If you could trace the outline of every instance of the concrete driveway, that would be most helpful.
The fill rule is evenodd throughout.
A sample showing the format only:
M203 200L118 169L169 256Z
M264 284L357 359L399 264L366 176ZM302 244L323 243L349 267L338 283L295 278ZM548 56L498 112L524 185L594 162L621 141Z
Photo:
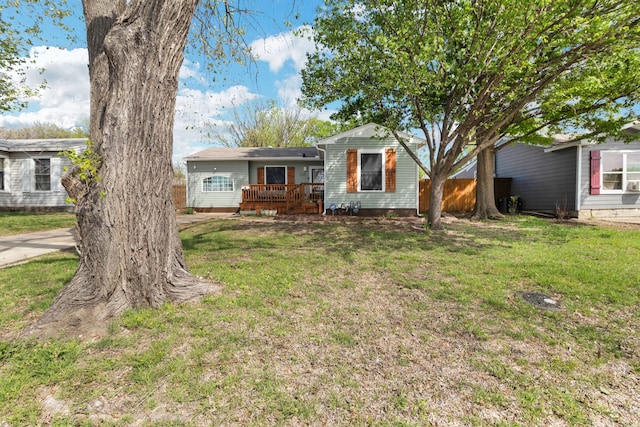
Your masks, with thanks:
M67 229L58 229L46 231L7 236L0 236L0 268L4 268L10 266L20 264L26 262L30 259L49 253L66 249L74 248L76 243L73 228ZM177 215L178 226L183 227L193 223L206 221L214 219L231 218L233 214L210 214L199 213L191 215Z

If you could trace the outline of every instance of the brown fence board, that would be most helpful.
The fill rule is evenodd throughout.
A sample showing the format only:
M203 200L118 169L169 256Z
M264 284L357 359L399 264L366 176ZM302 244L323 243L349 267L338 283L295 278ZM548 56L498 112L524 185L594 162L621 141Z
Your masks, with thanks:
M182 210L186 209L186 185L173 185L173 200L176 210Z
M471 212L475 210L477 180L473 178L459 178L457 179L450 179L445 182L442 207L443 212ZM429 205L430 179L422 179L419 183L419 209L421 213L426 213L429 209ZM511 192L511 178L494 178L494 193L496 198L508 197Z
M470 178L461 178L459 179L450 179L445 182L443 193L442 211L446 212L469 212L474 210L476 199L476 179ZM427 212L429 209L429 196L431 184L430 179L421 179L419 185L419 208L420 212Z

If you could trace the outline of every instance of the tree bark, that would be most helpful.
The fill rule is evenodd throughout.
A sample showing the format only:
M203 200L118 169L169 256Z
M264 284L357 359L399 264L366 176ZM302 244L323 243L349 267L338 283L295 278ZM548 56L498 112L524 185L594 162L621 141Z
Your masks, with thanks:
M444 187L448 174L436 171L432 171L432 174L430 178L431 182L429 207L428 216L428 221L429 225L432 230L442 230L442 221L441 223L443 195Z
M495 146L492 145L487 148L479 152L477 156L477 174L476 197L476 204L474 212L472 216L473 219L490 219L499 218L503 216L498 210L496 206L494 189L495 159Z
M80 327L87 322L103 323L131 307L158 307L166 301L179 302L189 300L217 290L214 285L191 276L187 271L177 227L172 196L172 168L173 124L179 72L190 24L198 0L135 0L128 3L123 0L83 0L89 50L91 93L90 136L95 150L102 158L98 179L90 183L85 194L77 202L77 226L80 250L79 266L74 277L37 324L35 329ZM69 186L73 186L74 176L65 178Z

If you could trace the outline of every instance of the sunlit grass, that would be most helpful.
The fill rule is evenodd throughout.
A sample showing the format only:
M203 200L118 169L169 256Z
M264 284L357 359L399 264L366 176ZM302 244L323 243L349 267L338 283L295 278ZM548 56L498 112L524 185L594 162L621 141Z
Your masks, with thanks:
M60 228L69 228L74 226L75 222L75 214L67 212L53 212L49 213L41 212L0 212L0 236L6 235L10 235L55 229Z
M0 420L12 425L41 424L48 413L60 425L90 424L93 416L106 414L105 425L160 422L169 425L424 425L448 422L472 425L586 425L598 420L615 424L633 420L633 405L638 403L633 378L640 374L638 327L640 323L640 277L634 261L640 253L640 231L558 224L527 217L515 217L495 223L448 225L446 232L424 232L398 220L296 224L278 221L228 220L196 225L181 233L191 272L222 284L222 293L207 296L197 303L129 311L113 322L106 337L85 342L57 340L36 343L19 339L0 341ZM10 334L36 320L72 275L77 261L74 254L58 253L0 271L0 328ZM524 290L548 294L560 302L560 310L550 312L527 304L517 295ZM51 415L41 404L47 394L65 403L66 411ZM628 401L627 409L609 404L609 396Z

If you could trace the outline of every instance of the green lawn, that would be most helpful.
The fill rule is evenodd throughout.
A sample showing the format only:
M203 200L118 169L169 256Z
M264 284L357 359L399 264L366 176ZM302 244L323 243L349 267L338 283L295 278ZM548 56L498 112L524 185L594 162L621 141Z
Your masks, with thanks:
M131 311L110 325L108 337L36 342L8 338L39 316L62 286L72 277L77 261L72 253L51 254L24 265L0 270L0 385L0 425L285 425L406 426L443 425L497 426L582 425L633 425L638 423L640 362L640 308L640 231L555 223L528 217L512 217L500 222L475 223L460 220L446 226L446 232L430 232L398 219L345 222L293 222L259 219L238 219L198 224L181 233L191 272L223 284L223 291L193 304ZM559 310L542 310L523 301L519 292L541 292L560 302Z
M66 228L73 227L75 223L75 214L67 212L55 212L50 213L38 212L0 212L0 236L17 234L48 230L59 228Z

